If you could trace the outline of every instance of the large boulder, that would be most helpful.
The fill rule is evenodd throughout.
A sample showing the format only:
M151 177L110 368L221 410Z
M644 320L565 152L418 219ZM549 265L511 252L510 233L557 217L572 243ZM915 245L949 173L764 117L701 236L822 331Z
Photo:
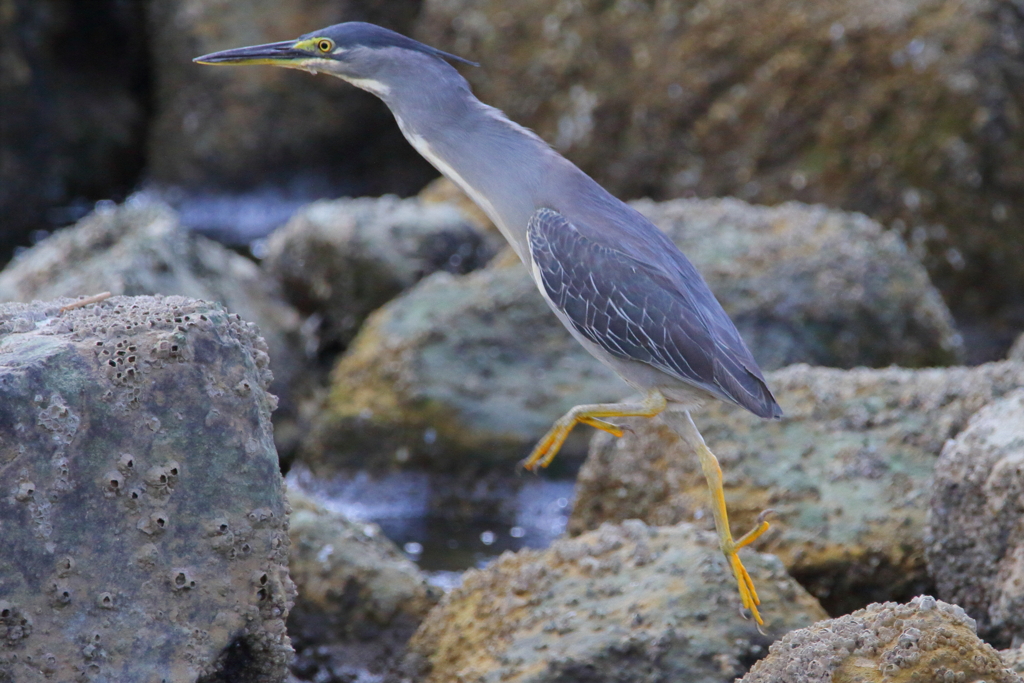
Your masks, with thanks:
M1024 111L1018 94L1024 86L1024 74L1018 67L1024 43L1024 21L1014 2L946 0L902 1L879 4L862 0L670 3L578 1L427 0L416 37L484 64L465 73L479 97L537 132L613 192L627 197L736 196L768 205L791 199L860 211L905 233L958 313L971 314L1015 305L1024 298L1024 245L1018 227L1024 214Z
M297 597L288 618L288 630L298 655L292 667L306 679L314 679L319 671L345 671L354 678L378 676L396 661L408 640L439 596L437 591L429 587L417 566L386 538L377 525L350 520L330 511L292 484L287 491L292 510L289 520L289 535L291 539L290 574L296 585Z
M44 303L0 305L0 537L0 680L22 683L78 680L208 682L226 680L280 683L292 654L284 624L294 592L288 573L287 505L273 440L267 347L255 328L217 305L179 297L115 297L95 306L75 308L71 298Z
M219 302L242 317L259 325L273 359L273 391L280 397L285 415L294 412L293 389L304 371L299 332L300 316L286 303L273 280L265 276L254 262L208 239L187 232L180 225L176 213L166 205L138 195L121 206L105 205L72 227L60 231L20 256L0 273L0 301L27 301L96 294L107 290L116 295L178 295ZM284 429L282 447L291 440Z
M1007 646L1024 642L1024 389L1019 389L985 407L973 416L968 426L944 447L936 467L926 535L928 568L940 596L961 606L977 620L980 635L993 644Z
M1022 679L1009 669L995 650L976 635L974 622L960 607L935 600L929 596L920 596L903 605L893 603L873 604L862 610L790 633L771 647L768 657L757 663L738 683L830 683L844 681L863 683L880 683L894 681L986 681L990 683L1020 683Z
M386 196L378 199L365 198L315 202L304 208L268 238L263 268L280 282L286 297L302 314L315 317L318 349L338 351L348 344L368 314L428 274L440 270L462 274L484 265L503 243L496 234L484 232L452 205Z
M81 217L62 210L70 204L124 195L137 181L142 168L148 94L145 21L143 3L114 0L5 0L0 11L0 226L0 264L7 260L14 246L28 243L29 231L51 229Z
M543 302L525 268L503 262L460 278L438 273L372 315L334 371L330 397L317 417L304 447L304 458L317 470L368 463L381 468L399 461L426 463L436 469L462 468L465 462L506 462L523 457L555 420L574 405L622 399L631 390L573 340ZM959 356L960 341L947 310L923 270L897 237L862 216L791 204L775 208L756 207L737 200L678 200L661 204L640 201L635 204L692 257L766 369L800 361L839 366L948 364ZM563 451L568 458L584 453L586 429L574 432Z
M147 3L149 38L156 84L155 117L149 131L149 172L155 180L200 190L252 188L270 183L295 184L296 178L315 190L354 194L413 193L437 173L406 144L386 107L376 98L329 76L314 77L279 68L219 68L192 63L193 57L228 48L293 39L310 31L350 19L368 21L407 33L420 6L415 0L296 0L285 3L274 0L161 0Z
M843 614L875 601L908 599L933 585L926 569L924 536L932 473L946 441L958 435L981 408L1024 386L1024 364L1001 362L972 368L844 370L795 366L767 374L767 379L786 415L782 421L764 421L739 408L716 404L695 415L695 421L723 468L726 500L734 530L742 532L754 526L757 516L767 507L775 510L771 529L757 543L757 548L778 555L788 569L833 614ZM696 520L712 528L707 487L696 457L661 418L625 421L631 429L619 440L599 432L577 482L577 497L569 525L571 534L596 528L604 522L635 518L659 525Z
M645 683L653 681L731 682L764 654L772 641L795 628L802 628L827 616L816 601L787 576L777 560L769 555L748 553L744 560L758 589L765 623L764 634L740 614L736 584L714 537L687 525L656 529L635 521L606 526L578 538L557 540L549 550L506 553L485 569L467 571L462 586L452 592L431 612L410 643L406 668L421 683L468 681L523 683L586 681L590 683Z

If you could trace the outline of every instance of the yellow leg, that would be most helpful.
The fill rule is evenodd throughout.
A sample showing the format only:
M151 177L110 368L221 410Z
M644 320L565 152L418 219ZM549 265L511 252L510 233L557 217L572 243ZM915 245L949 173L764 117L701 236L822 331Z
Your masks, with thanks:
M522 464L525 469L533 470L539 467L547 467L557 454L568 435L577 423L584 423L618 436L623 435L623 430L600 419L600 418L633 416L652 417L662 412L666 406L666 400L659 390L653 389L638 403L593 404L576 406L559 419L533 450L531 454Z
M679 422L680 436L697 452L703 473L710 489L713 515L721 549L727 560L737 582L743 608L749 610L759 626L764 624L757 608L760 602L751 578L738 556L737 551L753 542L769 528L769 523L764 518L766 512L759 516L758 525L737 541L733 539L730 529L722 482L722 473L717 459L707 446L687 413Z

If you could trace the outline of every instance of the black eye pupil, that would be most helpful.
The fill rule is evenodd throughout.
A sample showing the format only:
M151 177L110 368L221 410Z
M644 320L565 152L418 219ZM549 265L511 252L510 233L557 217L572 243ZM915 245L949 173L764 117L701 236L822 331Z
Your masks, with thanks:
M329 50L331 46L329 42L327 41L321 41L319 45L320 49L325 52Z

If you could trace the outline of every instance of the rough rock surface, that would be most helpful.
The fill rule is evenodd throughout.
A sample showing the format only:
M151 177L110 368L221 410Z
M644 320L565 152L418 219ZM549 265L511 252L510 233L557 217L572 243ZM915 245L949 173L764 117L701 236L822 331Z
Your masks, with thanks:
M294 589L288 575L287 505L272 436L267 347L254 326L212 304L179 297L116 297L96 306L60 311L71 299L45 303L0 305L0 537L5 539L0 568L0 677L20 683L49 680L213 681L229 672L251 682L280 682L292 653L284 626Z
M1020 674L1024 674L1024 646L1010 650L1005 650L1000 652L1001 657L1005 665L1015 672Z
M284 3L274 0L170 0L148 3L148 22L156 80L156 114L150 130L150 173L158 181L207 190L250 188L274 182L302 182L322 189L343 188L351 194L413 193L437 174L406 142L386 108L377 98L329 76L312 76L281 68L227 68L193 64L192 58L222 49L293 39L316 29L349 20L369 21L407 34L420 5L414 0L295 0Z
M339 350L346 346L368 314L428 274L440 270L463 274L484 265L504 242L497 235L484 233L452 206L445 204L428 205L416 199L401 200L392 195L376 199L363 198L316 202L304 208L269 238L263 268L281 282L286 296L303 314L317 316L318 349Z
M521 459L557 418L574 405L620 399L631 391L571 338L547 307L524 268L496 265L462 278L432 276L373 315L334 370L332 394L305 448L310 464L371 457L377 465L393 462L397 453L442 469L469 456L495 461ZM678 200L661 204L636 203L690 255L737 324L764 368L801 361L838 366L947 364L957 357L960 343L947 310L919 264L907 253L899 239L863 217L793 204L775 208L755 207L736 200ZM568 456L583 454L585 430L579 429L563 451Z
M933 468L946 440L959 434L976 411L1024 385L1024 364L1001 362L971 368L844 370L795 366L767 374L768 383L786 413L781 422L764 421L740 409L716 404L695 415L695 422L723 467L726 499L734 531L746 532L763 509L775 509L772 526L755 547L778 555L788 569L833 614L844 614L871 602L889 599L904 600L932 586L926 572L924 533ZM637 518L658 526L697 519L712 528L707 488L696 458L661 418L628 420L631 430L620 439L595 435L589 456L579 475L569 532L579 533L608 521Z
M71 222L53 209L83 200L93 201L124 194L136 183L142 167L148 93L146 86L147 66L143 3L114 0L1 0L0 5L0 224L0 263L6 261L15 245L28 244L28 232Z
M419 39L483 63L465 73L479 97L536 131L612 191L627 197L734 196L769 205L792 199L861 211L887 224L903 227L947 297L964 314L1024 301L1024 247L1018 228L1024 208L1024 108L1017 94L1024 88L1024 74L1017 68L1024 45L1024 15L1016 3L985 0L838 0L770 0L756 3L581 0L553 4L545 0L427 0L416 34Z
M686 524L654 529L634 520L618 525L608 525L578 538L557 540L548 550L505 553L488 568L466 572L463 585L446 596L427 618L411 642L407 666L420 676L421 683L461 681L631 683L662 681L730 682L766 653L769 644L783 634L826 617L818 603L786 575L776 557L748 552L743 557L761 596L766 635L758 633L755 623L740 616L735 582L717 546L717 539Z
M255 263L206 238L184 231L174 211L164 204L138 196L119 206L102 207L72 227L62 230L25 253L0 273L0 301L46 300L62 296L87 296L105 291L125 295L178 295L220 302L232 312L258 324L272 354L274 376L273 391L280 397L285 414L292 412L293 387L303 371L298 313L284 301L273 281L263 276Z
M959 605L978 621L979 634L994 645L1007 646L1024 642L1024 388L1013 392L978 411L965 429L944 447L936 467L926 534L928 568L941 597Z
M852 614L819 623L789 634L771 646L769 656L757 663L738 683L878 683L894 681L986 681L990 683L1020 683L1020 677L1008 670L996 651L977 637L974 622L961 608L923 595L903 605L895 603L873 604Z
M439 594L426 585L424 574L387 539L376 525L355 522L327 510L294 486L289 486L288 497L292 510L289 520L289 534L291 539L290 574L296 585L298 594L288 620L288 630L298 654L293 669L305 679L316 679L316 671L328 670L340 678L347 673L355 678L379 675L391 665L430 608L436 604Z

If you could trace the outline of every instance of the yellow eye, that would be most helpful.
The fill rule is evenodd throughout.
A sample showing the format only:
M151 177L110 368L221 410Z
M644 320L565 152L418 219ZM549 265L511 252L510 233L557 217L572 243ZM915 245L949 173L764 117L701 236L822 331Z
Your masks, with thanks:
M333 51L334 47L333 41L326 39L320 39L317 43L317 48L322 52L327 53Z

